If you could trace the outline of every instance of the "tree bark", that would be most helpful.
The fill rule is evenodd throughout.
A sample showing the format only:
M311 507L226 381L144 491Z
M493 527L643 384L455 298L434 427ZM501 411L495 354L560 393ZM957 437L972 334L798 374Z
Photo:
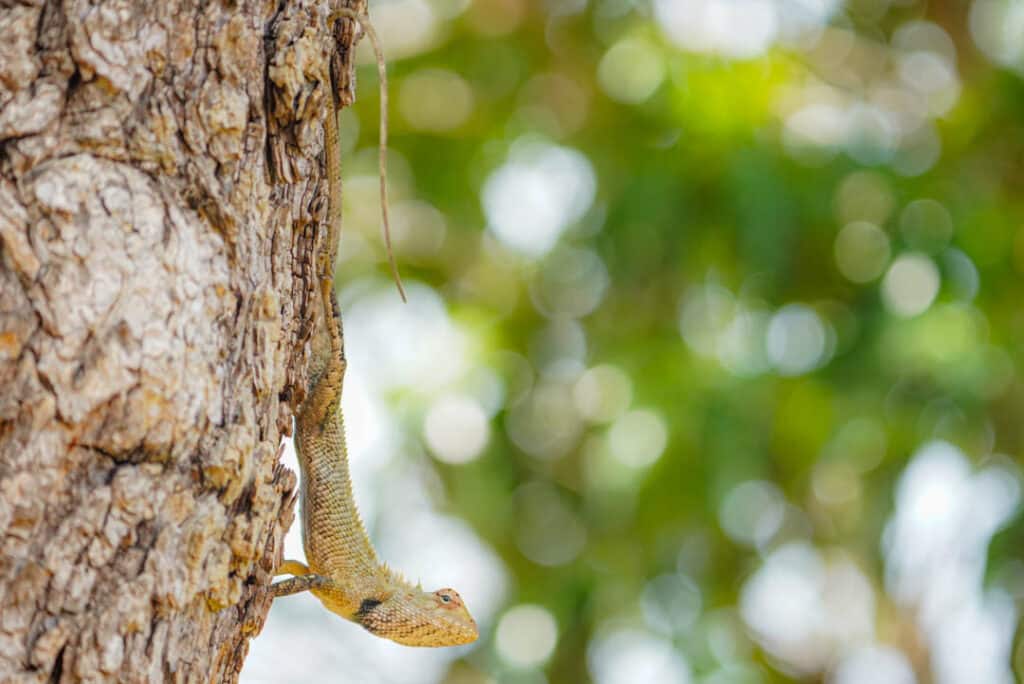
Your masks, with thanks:
M153 681L234 681L271 604L266 591L293 514L295 476L278 464L278 444L291 429L292 408L302 399L313 298L312 249L326 212L322 117L331 110L326 64L332 60L345 103L351 102L351 22L339 22L336 36L326 34L324 2L65 0L0 1L0 682ZM330 60L336 37L345 50Z

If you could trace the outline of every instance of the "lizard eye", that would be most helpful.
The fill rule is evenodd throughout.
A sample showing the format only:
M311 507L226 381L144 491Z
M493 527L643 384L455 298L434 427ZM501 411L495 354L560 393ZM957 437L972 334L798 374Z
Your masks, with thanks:
M443 603L450 603L451 599L450 595L446 594L441 594L440 597Z

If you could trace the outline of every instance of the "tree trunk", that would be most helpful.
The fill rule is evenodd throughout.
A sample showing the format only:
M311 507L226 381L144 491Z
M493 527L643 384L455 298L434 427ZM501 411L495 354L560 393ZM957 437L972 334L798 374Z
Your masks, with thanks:
M351 47L352 22L339 22L336 37L325 31L326 3L97 0L0 0L0 682L147 681L235 681L251 638L261 628L271 602L266 591L293 513L294 474L278 465L278 444L291 427L292 409L302 398L313 298L312 247L326 212L322 117L331 110L326 64L331 60L346 103L351 101L351 49L329 61L334 38Z

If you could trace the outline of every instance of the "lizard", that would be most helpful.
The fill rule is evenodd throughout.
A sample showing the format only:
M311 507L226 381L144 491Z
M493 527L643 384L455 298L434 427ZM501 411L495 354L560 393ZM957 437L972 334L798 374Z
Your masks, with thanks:
M332 85L325 127L325 150L329 196L325 246L314 259L318 269L320 298L313 335L307 395L296 414L296 447L301 473L300 496L303 546L308 564L295 560L284 560L275 573L293 575L270 586L274 598L305 591L311 591L329 610L377 635L408 646L451 646L474 642L478 636L478 627L458 593L449 587L430 592L412 583L380 561L363 524L352 493L341 405L342 386L346 368L342 324L334 288L334 266L341 226L341 180L337 90ZM367 15L342 7L328 15L328 30L342 17L355 21L371 37L381 74L381 148L386 147L386 85L382 54ZM381 156L382 218L387 236L384 160ZM392 274L398 275L392 259Z

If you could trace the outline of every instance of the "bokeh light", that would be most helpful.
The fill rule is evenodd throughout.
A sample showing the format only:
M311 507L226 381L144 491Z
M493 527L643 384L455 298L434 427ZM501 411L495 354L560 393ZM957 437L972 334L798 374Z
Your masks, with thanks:
M650 628L668 636L687 633L693 628L701 614L702 600L700 589L694 581L684 575L674 573L657 577L650 581L644 589L641 603L645 621Z
M724 497L719 514L722 528L734 541L756 547L765 546L781 527L785 513L785 499L773 483L761 481L749 481L737 485Z
M517 252L534 257L541 256L553 247L561 234L588 210L595 197L596 181L591 165L578 151L533 140L519 140L511 148L508 160L487 178L482 193L482 200L489 228L504 245Z
M439 16L436 8L441 4L420 0L392 0L379 4L374 9L374 24L383 44L387 46L387 54L389 59L393 60L421 53L433 46L438 39L443 17ZM365 42L361 47L363 51L362 61L369 62L374 58Z
M835 209L838 221L843 225L862 221L878 226L885 225L896 206L892 191L885 178L876 173L868 171L859 171L848 174L839 184L835 196Z
M656 413L648 410L639 409L628 412L614 421L607 434L608 448L615 458L627 466L638 468L649 466L661 456L667 444L668 434L664 419Z
M596 684L627 684L638 681L657 682L664 684L688 684L692 681L688 660L667 640L639 629L621 628L611 629L595 638L588 647L587 660L590 673Z
M569 505L565 497L552 486L541 482L533 482L521 486L514 494L514 500L518 511L516 541L521 552L534 563L544 566L558 566L571 562L583 551L587 538L587 530L577 514Z
M559 247L545 258L531 288L532 298L538 310L550 317L582 317L592 312L601 303L609 284L607 269L598 255L592 251L568 247Z
M737 2L718 0L654 0L655 16L670 39L684 49L700 52L715 53L734 58L752 58L764 53L776 38L779 30L776 6L771 0L744 0Z
M883 300L890 311L898 316L907 317L917 316L927 310L937 296L940 284L940 274L933 261L925 255L918 253L908 253L897 257L887 271L882 284Z
M742 589L740 603L741 614L755 636L773 655L805 675L825 670L836 656L860 644L869 643L874 634L875 596L870 582L857 566L842 556L827 559L816 549L804 542L793 542L774 550Z
M719 336L727 329L733 319L735 308L734 296L726 289L715 285L708 285L690 291L681 305L679 325L683 336L692 350L704 356L714 356L718 347Z
M780 309L772 318L767 331L767 350L769 359L782 375L797 375L810 371L826 362L829 351L829 331L827 325L813 309L799 304L791 304Z
M509 437L518 448L532 456L547 460L564 456L576 443L583 429L582 422L572 403L572 390L566 383L551 381L538 385L521 401L511 408L506 418L505 427Z
M425 69L405 77L401 82L398 101L399 110L405 119L415 129L432 132L446 132L463 125L472 113L474 105L474 94L467 82L454 72L438 69Z
M905 654L893 648L884 646L867 646L851 653L842 659L830 678L830 684L918 684L912 667Z
M917 610L917 622L925 638L932 643L932 667L950 682L984 681L1001 683L1014 681L1008 666L1010 649L1017 612L1013 602L998 589L985 589L983 582L987 548L994 534L1019 511L1021 500L1020 472L1016 466L997 462L975 473L962 452L948 442L932 441L919 448L900 480L896 495L896 509L883 535L887 590L896 600Z
M1018 0L974 0L970 7L969 20L970 31L976 45L990 58L998 63L1019 70L1024 69L1024 46L1018 38L1024 26L1024 4Z
M558 637L557 623L549 611L538 605L519 605L508 610L500 619L495 638L497 651L506 662L515 667L528 668L541 665L549 658L555 647Z
M489 432L487 416L482 407L472 399L464 396L447 396L439 399L430 409L424 421L424 436L427 444L438 459L448 463L465 463L478 457L487 443Z
M600 365L589 369L580 376L573 388L573 398L575 406L580 415L589 421L600 423L611 421L620 416L630 405L632 398L632 381L620 368L610 365Z
M934 253L945 247L953 236L953 224L949 211L938 201L928 198L911 201L900 213L900 228L903 238L910 247L917 250Z
M877 278L885 271L890 255L890 241L886 233L873 224L866 221L856 221L845 225L837 235L835 245L835 259L840 272L851 281L857 283L867 283Z
M635 104L643 102L653 94L665 77L665 69L662 57L651 43L637 38L627 38L613 45L600 61L598 68L598 80L605 92L614 99L627 104Z

